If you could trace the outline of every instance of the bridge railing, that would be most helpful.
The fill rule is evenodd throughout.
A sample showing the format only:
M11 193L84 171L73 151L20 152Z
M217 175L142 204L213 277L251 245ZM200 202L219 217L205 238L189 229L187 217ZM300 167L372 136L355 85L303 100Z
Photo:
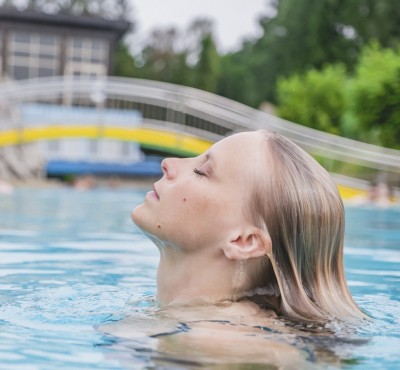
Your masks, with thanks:
M146 80L110 77L100 79L52 77L9 82L0 84L0 102L17 105L24 102L49 102L55 104L66 104L100 106L122 109L137 109L142 112L144 124L157 126L186 132L213 141L235 132L265 128L280 132L326 163L334 161L342 163L353 164L376 172L383 170L396 176L400 173L400 151L381 147L344 138L319 131L287 121L220 96L192 88Z

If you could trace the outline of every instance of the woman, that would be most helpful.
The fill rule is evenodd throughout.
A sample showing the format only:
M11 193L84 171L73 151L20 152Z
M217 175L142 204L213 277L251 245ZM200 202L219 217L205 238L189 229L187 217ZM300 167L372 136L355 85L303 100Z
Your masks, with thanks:
M350 295L345 279L343 263L344 208L336 187L329 175L313 158L289 140L276 133L264 131L237 134L226 138L212 146L209 151L197 157L181 159L172 158L162 161L163 177L146 196L145 202L133 210L132 219L153 241L160 250L160 260L157 277L158 298L162 306L195 306L231 303L230 309L243 316L259 307L271 309L277 314L294 320L323 322L333 319L351 319L364 317Z

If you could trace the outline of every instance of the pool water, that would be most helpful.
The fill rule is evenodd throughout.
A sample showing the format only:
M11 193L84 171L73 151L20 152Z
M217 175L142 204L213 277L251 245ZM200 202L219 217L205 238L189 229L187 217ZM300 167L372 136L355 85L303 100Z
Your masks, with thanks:
M105 188L84 192L68 188L31 189L22 187L10 195L0 195L0 369L155 369L207 368L213 359L197 360L191 363L172 356L159 365L153 339L141 335L136 344L122 345L118 338L104 333L100 328L105 325L121 322L129 317L133 323L145 322L148 315L157 310L155 299L155 278L159 252L130 221L131 208L142 201L145 192L131 188L114 190ZM329 368L362 369L399 369L400 362L400 207L385 209L347 207L345 261L350 288L356 301L375 320L358 328L356 335L361 344L356 346L343 344L334 350L343 361ZM234 367L248 369L246 365Z

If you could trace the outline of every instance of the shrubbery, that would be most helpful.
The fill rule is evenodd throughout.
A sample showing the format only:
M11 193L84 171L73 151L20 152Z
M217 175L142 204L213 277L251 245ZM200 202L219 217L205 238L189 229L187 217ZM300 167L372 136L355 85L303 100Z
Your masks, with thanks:
M400 148L400 50L384 49L374 43L365 48L362 52L357 64L353 75L347 75L344 67L337 65L328 66L320 71L311 70L302 75L297 75L278 81L278 114L282 117L301 124L321 130L389 147Z
M295 75L285 79L280 79L277 86L279 107L278 105L278 114L283 118L320 130L336 134L341 134L340 125L342 113L344 110L344 91L343 86L346 81L346 74L345 67L340 65L329 66L320 71L313 69L307 72L303 75Z
M353 77L347 98L349 102L349 115L352 115L357 124L360 139L372 142L389 147L400 147L400 52L389 49L383 49L374 43L373 45L363 50Z

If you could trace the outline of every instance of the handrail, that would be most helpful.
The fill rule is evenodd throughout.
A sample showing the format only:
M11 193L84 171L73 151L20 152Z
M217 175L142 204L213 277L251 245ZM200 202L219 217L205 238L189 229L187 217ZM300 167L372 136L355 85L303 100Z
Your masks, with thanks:
M58 95L63 96L69 95L89 97L95 93L104 94L104 98L117 99L128 101L145 103L167 108L202 118L214 123L230 132L237 132L265 128L279 132L290 138L308 151L326 157L379 169L383 167L388 171L400 172L400 151L381 147L333 135L290 122L217 95L196 89L162 82L116 77L103 77L99 79L63 77L51 77L0 83L0 107L2 102L18 103L26 101L31 102L40 99L51 99ZM196 134L201 135L202 130L208 139L210 134L203 130L196 129ZM175 127L179 123L173 123Z

